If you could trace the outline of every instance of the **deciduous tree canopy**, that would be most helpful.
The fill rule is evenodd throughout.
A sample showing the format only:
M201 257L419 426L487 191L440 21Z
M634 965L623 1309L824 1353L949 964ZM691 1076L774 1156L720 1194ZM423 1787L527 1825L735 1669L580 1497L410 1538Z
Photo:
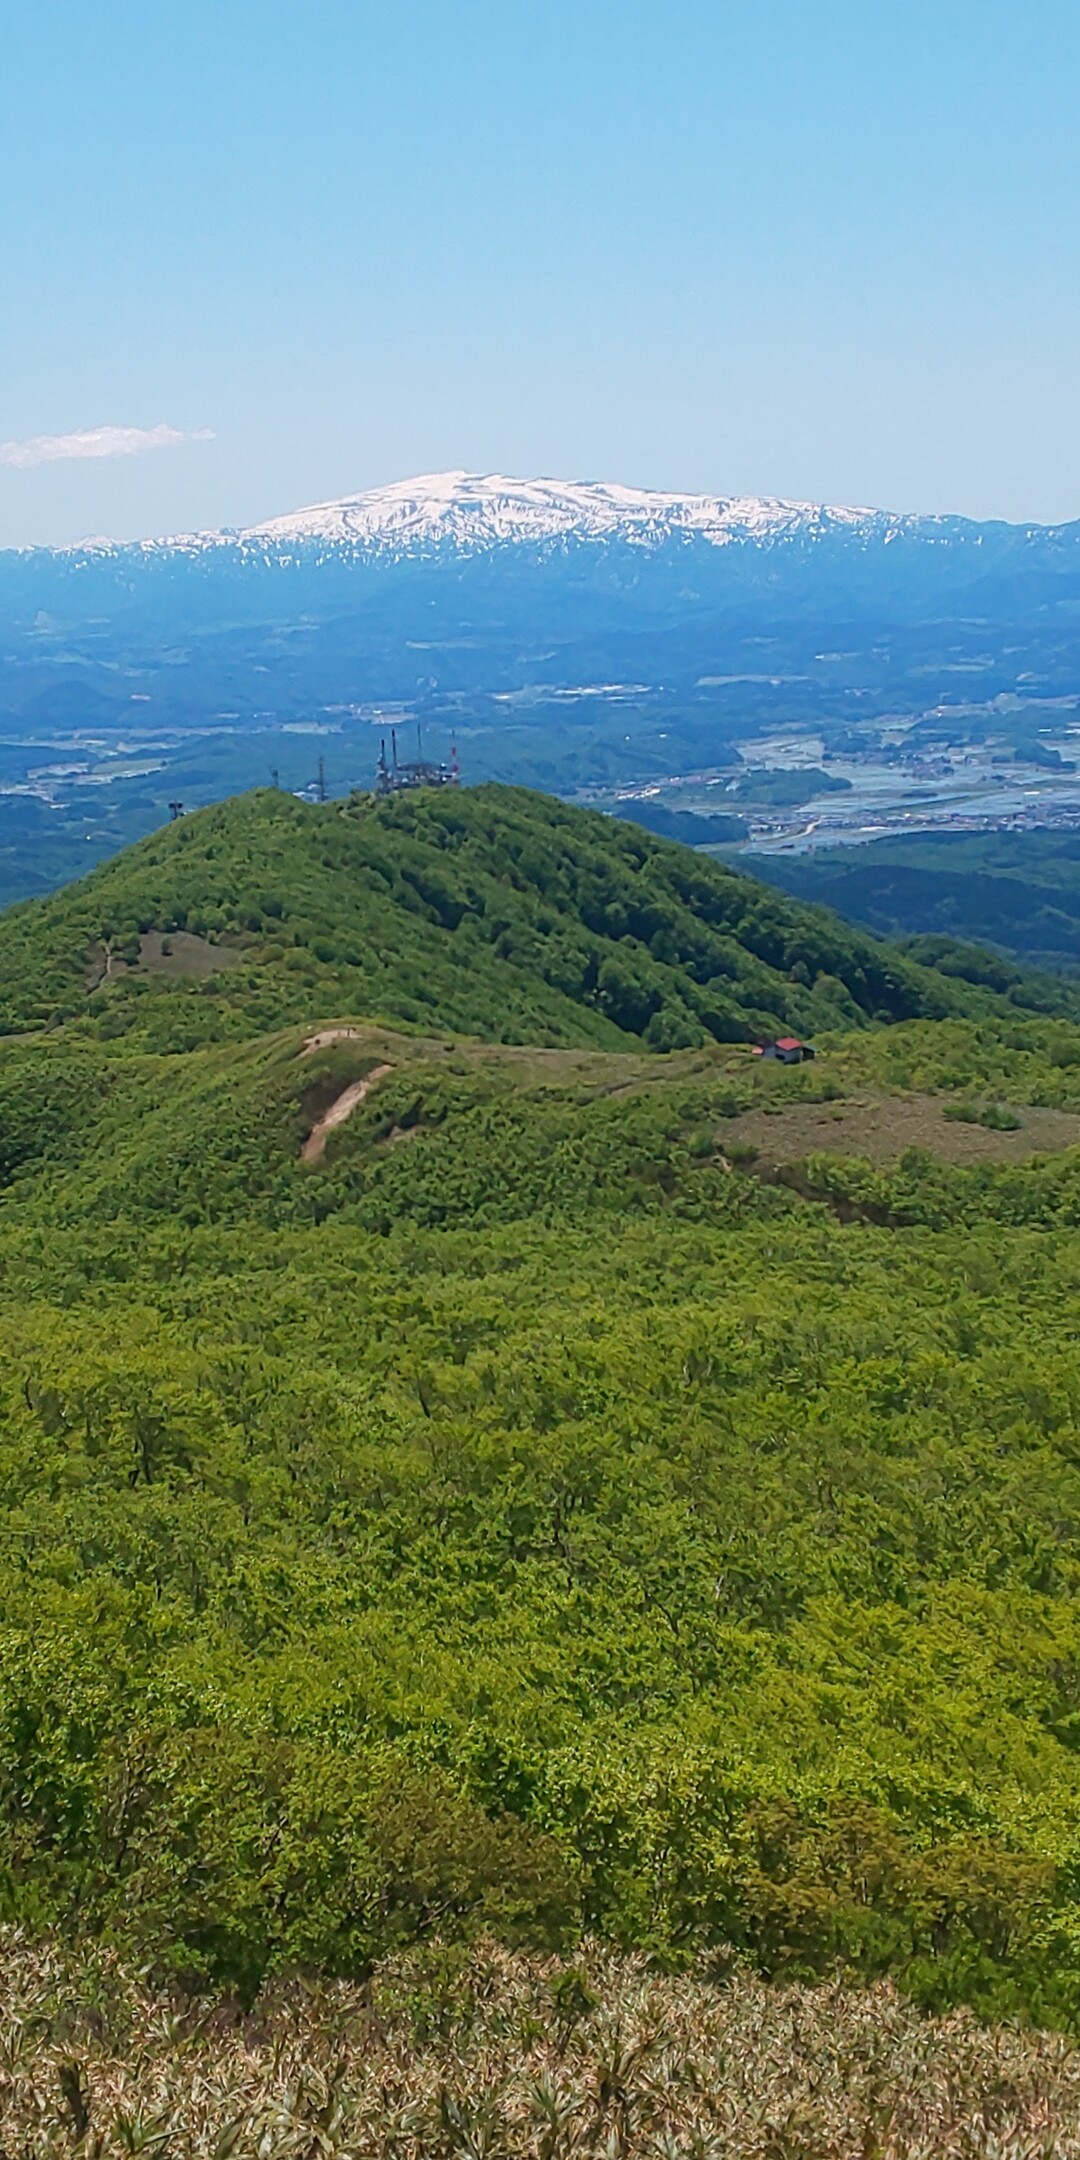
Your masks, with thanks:
M191 1979L255 1990L266 1972L300 1966L353 1975L405 1942L489 1932L512 1944L567 1944L584 1927L671 1961L738 1952L768 1973L893 1975L920 2001L1075 2021L1080 1700L1080 1387L1073 1322L1080 1266L1080 1153L1007 1158L1031 1105L1080 1110L1080 1029L924 967L651 837L518 795L478 794L316 812L271 796L199 814L72 890L0 921L8 1026L0 1072L0 1902L7 1918L108 1934ZM777 1169L728 1140L749 1104L771 1119L874 1097L970 1111L983 1154L967 1168L932 1145L871 1164L822 1149ZM745 1040L775 1022L822 1031L813 1067L763 1070ZM371 1083L310 1165L300 1149L316 1118L365 1076ZM163 945L184 933L191 972L171 979ZM231 939L242 959L224 970L205 957Z

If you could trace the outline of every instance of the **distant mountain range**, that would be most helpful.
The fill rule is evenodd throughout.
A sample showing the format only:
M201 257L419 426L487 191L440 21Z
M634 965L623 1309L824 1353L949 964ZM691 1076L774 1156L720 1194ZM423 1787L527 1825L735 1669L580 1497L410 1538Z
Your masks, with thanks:
M315 506L248 528L126 543L96 540L60 550L33 549L0 554L0 634L16 649L29 632L140 623L153 643L176 626L193 629L355 620L370 612L375 635L418 645L462 639L515 643L704 630L758 628L762 622L903 625L941 619L1030 620L1080 603L1080 523L1043 528L763 499L649 492L613 485L450 472L430 475Z
M417 477L312 506L254 525L124 543L97 537L57 551L27 550L21 554L57 553L66 557L163 555L226 549L261 555L328 546L373 559L443 553L491 552L508 546L550 548L553 544L626 545L654 553L669 545L704 542L710 549L856 543L862 551L888 547L978 552L985 558L1074 559L1080 551L1080 523L1051 526L977 522L957 516L898 514L872 508L827 505L783 499L651 491L609 483L519 478L454 470Z
M956 516L899 514L871 508L836 506L778 499L650 491L608 483L516 478L452 471L422 476L308 507L257 525L121 543L98 536L62 549L25 549L0 556L8 575L17 566L42 569L48 560L67 568L112 562L131 572L137 564L197 556L297 564L342 556L373 564L538 551L546 558L579 548L608 553L632 549L640 562L674 552L728 572L760 555L768 559L770 580L809 555L832 568L877 559L887 583L896 582L896 565L932 564L939 577L949 577L953 565L970 578L1025 567L1057 573L1080 564L1080 522L1051 526L980 522Z
M1080 696L1080 523L1043 527L749 498L651 492L602 483L453 473L425 476L315 506L239 531L0 553L0 786L38 787L60 757L99 742L170 760L177 738L234 739L225 772L217 748L160 780L139 780L142 830L175 795L190 804L279 771L286 786L310 783L317 764L293 739L313 727L341 739L327 759L334 788L372 773L380 729L397 720L421 723L434 756L460 741L469 778L521 779L556 792L618 787L734 766L737 745L795 729L831 741L906 716L938 739L940 711L1010 726L1005 755ZM93 785L77 808L83 844L99 845L101 789Z
M445 549L468 553L514 545L549 547L553 543L626 544L654 551L673 541L703 540L713 547L856 534L866 542L880 541L918 527L925 537L963 521L905 518L870 509L838 508L766 498L737 498L641 490L614 484L471 474L458 470L419 477L314 506L237 532L199 534L151 546L197 547L231 545L249 549L319 543L347 547L355 554L397 557Z

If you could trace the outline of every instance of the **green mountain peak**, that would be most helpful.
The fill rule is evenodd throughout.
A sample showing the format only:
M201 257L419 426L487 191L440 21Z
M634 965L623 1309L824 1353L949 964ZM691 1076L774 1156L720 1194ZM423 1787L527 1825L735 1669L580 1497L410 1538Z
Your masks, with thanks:
M10 1033L83 1016L113 1034L130 1029L176 1043L226 1037L346 1010L407 1027L459 1030L493 1041L671 1048L933 1015L966 1009L964 989L817 909L792 902L730 868L625 823L524 790L492 786L313 806L271 790L241 796L179 820L52 897L21 904L0 918L0 1025Z

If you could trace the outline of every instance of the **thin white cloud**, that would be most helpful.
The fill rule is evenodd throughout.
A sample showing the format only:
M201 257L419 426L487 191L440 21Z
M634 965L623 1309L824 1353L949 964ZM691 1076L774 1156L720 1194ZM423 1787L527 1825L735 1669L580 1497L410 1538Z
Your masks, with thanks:
M19 469L27 469L55 461L101 459L138 455L148 451L214 439L212 429L184 432L165 423L151 428L104 426L62 435L46 435L20 441L12 440L0 442L0 466Z

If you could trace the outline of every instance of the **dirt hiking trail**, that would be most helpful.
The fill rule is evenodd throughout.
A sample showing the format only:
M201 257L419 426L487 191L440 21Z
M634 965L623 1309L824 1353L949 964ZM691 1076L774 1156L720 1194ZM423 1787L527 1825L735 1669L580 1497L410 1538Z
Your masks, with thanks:
M329 1133L344 1123L378 1081L389 1074L393 1068L385 1063L376 1066L362 1078L348 1085L313 1127L301 1149L300 1160L306 1163L316 1162L323 1155Z

